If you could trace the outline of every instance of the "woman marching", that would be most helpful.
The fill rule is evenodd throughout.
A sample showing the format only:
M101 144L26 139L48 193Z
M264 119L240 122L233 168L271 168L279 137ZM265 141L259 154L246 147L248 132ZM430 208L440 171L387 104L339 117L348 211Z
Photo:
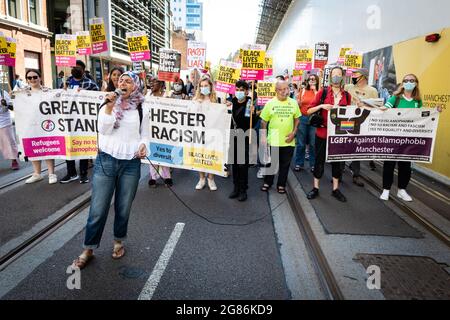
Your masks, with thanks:
M110 102L100 111L98 124L99 130L99 152L96 161L92 186L92 202L86 228L86 232L83 252L74 262L72 266L83 269L94 256L93 251L99 247L103 231L105 226L113 195L115 194L114 248L112 258L119 259L125 255L125 249L123 243L127 236L128 224L132 203L136 194L141 174L141 159L146 158L149 139L149 123L148 110L142 107L144 97L141 92L140 81L137 75L131 72L126 72L119 77L118 86L123 92L122 96L118 97L113 93L108 94L106 98Z

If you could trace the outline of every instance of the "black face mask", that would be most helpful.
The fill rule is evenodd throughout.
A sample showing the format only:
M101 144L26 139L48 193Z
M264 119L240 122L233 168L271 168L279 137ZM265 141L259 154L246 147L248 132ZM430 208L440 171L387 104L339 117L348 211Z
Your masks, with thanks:
M352 81L354 85L357 85L362 78L363 77L358 77L360 78L352 78Z
M80 68L76 67L74 68L73 68L71 73L74 78L77 79L82 79L84 73L82 69Z

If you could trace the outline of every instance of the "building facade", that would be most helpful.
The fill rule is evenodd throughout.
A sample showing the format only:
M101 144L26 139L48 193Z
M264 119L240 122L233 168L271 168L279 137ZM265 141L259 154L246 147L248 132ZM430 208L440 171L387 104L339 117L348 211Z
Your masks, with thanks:
M198 0L171 0L172 19L175 29L180 29L185 30L190 32L197 31L201 31L203 28L203 4L198 2Z
M24 81L26 71L30 69L37 69L41 70L44 85L51 87L52 83L52 68L50 48L51 46L50 41L52 34L48 29L47 20L47 11L46 0L0 0L0 32L17 40L17 45L16 64L15 68L8 68L6 75L11 85L15 74L20 76Z

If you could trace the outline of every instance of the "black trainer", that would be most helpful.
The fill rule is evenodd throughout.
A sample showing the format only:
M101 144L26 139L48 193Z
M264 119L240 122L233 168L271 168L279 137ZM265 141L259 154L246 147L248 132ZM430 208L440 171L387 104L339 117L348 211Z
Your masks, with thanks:
M60 182L62 184L66 184L70 183L79 179L79 176L78 175L74 176L67 175L61 179Z
M148 184L150 188L156 188L157 186L157 184L156 180L151 180L153 179L149 180Z
M239 194L238 201L241 202L245 202L248 198L247 192L243 191L245 192L240 192Z
M85 175L81 175L80 180L80 184L86 184L90 182L90 181L87 174Z
M307 198L310 200L316 199L319 195L319 189L315 188L307 194Z
M174 184L172 179L166 179L165 178L164 183L166 187L173 187Z
M236 199L238 198L240 194L239 189L235 188L231 194L229 195L229 199Z
M376 169L376 165L374 161L370 161L369 166L372 171L375 171Z
M338 200L339 201L344 203L348 201L347 200L345 196L341 193L339 189L337 189L332 192L332 196Z

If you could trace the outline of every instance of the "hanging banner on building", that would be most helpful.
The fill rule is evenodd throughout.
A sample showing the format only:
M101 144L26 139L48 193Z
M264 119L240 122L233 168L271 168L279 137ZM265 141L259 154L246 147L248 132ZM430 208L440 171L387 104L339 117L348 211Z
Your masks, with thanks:
M265 104L271 100L276 96L276 83L272 81L259 81L257 84L257 91L258 95L257 104L259 106L265 106Z
M235 84L239 80L241 72L241 64L228 61L224 60L221 60L215 88L217 92L222 92L230 94L235 94L236 89Z
M89 31L80 31L76 33L77 37L77 50L79 55L91 55L92 53L92 45L90 33Z
M158 75L158 80L163 81L176 82L180 78L181 64L181 53L175 50L169 49L160 49L160 63Z
M127 32L126 35L131 61L136 62L146 61L151 59L151 56L149 44L148 37L145 31L138 31L136 32Z
M409 161L427 163L432 163L436 134L440 116L438 110L426 109L392 109L385 111L377 109L368 110L354 107L331 109L328 121L328 143L327 162L376 160L393 161Z
M322 43L318 43L315 45L314 62L314 68L317 69L323 69L328 62L329 52L329 44L325 42L320 42Z
M61 34L56 34L55 37L55 53L56 65L66 67L72 67L76 65L77 43L77 35Z
M187 66L188 70L197 69L202 70L206 70L206 43L193 41L188 41L187 56Z
M231 114L228 114L227 105L209 103L203 104L193 101L151 97L147 97L145 103L149 106L151 127L150 134L149 157L153 164L208 173L225 176L224 169L227 162L230 137Z
M345 59L344 66L347 67L347 75L349 76L356 70L362 68L363 62L363 54L362 52L354 51L348 51L345 55Z
M338 60L338 64L343 65L344 65L345 61L345 57L347 52L353 50L353 45L351 44L347 45L343 45L341 46Z
M313 64L314 49L304 46L297 48L296 55L295 71L296 70L301 70L308 71L312 70Z
M273 76L273 57L267 56L266 54L265 61L265 65L264 76L265 78Z
M93 54L99 54L103 52L108 51L108 45L106 35L105 27L103 18L93 18L89 20L90 26L90 33L92 44L92 50Z
M293 70L293 76L292 80L295 81L302 81L302 79L304 71L302 70Z
M266 45L247 45L242 46L242 62L241 79L253 81L254 80L264 80L265 67Z
M60 159L66 160L93 159L97 156L97 110L104 101L104 93L91 91L65 90L52 90L29 93L25 92L16 93L13 99L17 134L21 138L20 149L21 155L31 160Z

